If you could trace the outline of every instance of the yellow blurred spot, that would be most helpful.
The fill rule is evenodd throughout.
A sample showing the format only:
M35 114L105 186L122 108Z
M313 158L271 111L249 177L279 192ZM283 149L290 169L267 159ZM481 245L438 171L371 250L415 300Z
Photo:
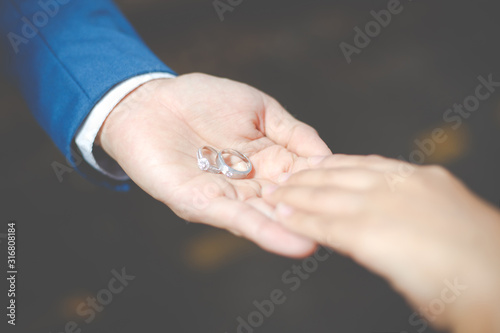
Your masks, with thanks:
M464 156L468 150L470 145L470 132L466 124L462 122L462 125L456 129L452 128L452 126L448 124L444 124L430 129L421 133L413 143L413 149L422 151L425 155L425 164L449 164ZM437 143L434 139L435 131L441 129L443 133L439 136L444 139L438 141ZM423 148L422 142L428 142L427 148ZM431 146L429 140L432 140L434 147ZM416 143L420 141L420 145Z
M94 297L89 293L82 293L78 293L78 294L63 300L60 305L60 313L65 320L75 320L79 318L76 310L81 303L86 303L86 299L89 297Z
M217 230L198 235L188 241L183 250L186 264L193 269L201 271L208 271L215 270L225 265L232 263L258 249L255 245L245 239L237 237L224 231Z

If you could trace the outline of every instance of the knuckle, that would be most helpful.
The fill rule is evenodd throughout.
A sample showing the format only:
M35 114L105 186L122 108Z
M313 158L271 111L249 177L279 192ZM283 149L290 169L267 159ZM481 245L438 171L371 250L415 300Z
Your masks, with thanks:
M318 131L315 128L308 124L301 122L302 127L305 132L312 135L319 135Z
M335 181L337 179L338 175L338 170L331 168L327 168L329 169L322 169L321 174L320 176L324 179L326 180L327 179L331 181Z
M430 166L425 166L424 169L427 173L438 176L442 177L446 177L450 176L450 172L445 168L443 166L437 165L428 165Z
M328 188L324 187L320 187L315 189L311 192L310 199L311 201L316 202L320 204L324 202L325 201L325 197L327 197L328 192Z
M331 159L336 160L342 160L347 159L349 155L345 154L340 154L338 153L333 155L332 154Z
M309 176L310 178L309 170L304 170L300 171L297 173L293 174L289 168L288 173L291 173L291 175L287 181L287 184L293 185L296 184L300 184L308 180Z
M183 77L197 79L205 79L209 77L209 75L203 73L197 72L191 72L193 73L189 73L182 76Z
M327 157L322 164L322 165L326 166L330 166L334 167L337 163L341 163L350 157L348 156L350 155L342 154L338 154L338 153Z
M370 162L378 162L385 161L386 159L386 158L380 155L375 154L371 154L366 156L366 160Z

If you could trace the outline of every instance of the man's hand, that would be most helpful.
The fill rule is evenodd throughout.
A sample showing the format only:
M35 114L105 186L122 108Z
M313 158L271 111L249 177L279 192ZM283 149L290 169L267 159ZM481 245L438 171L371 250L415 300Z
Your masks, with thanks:
M121 102L111 113L101 129L98 140L105 151L118 162L134 182L153 197L169 206L180 217L193 222L200 222L227 229L236 234L244 236L270 251L294 257L306 256L314 250L315 243L287 230L271 218L272 207L261 200L261 190L264 185L276 183L281 173L298 171L309 167L308 157L332 154L313 128L295 119L272 98L247 85L202 74L189 74L177 78L152 81L140 87ZM218 149L230 148L238 150L248 156L254 165L254 170L248 179L236 180L202 171L197 167L196 151L205 144Z
M264 189L264 197L270 203L277 206L277 217L281 223L292 231L301 234L350 256L369 269L383 276L414 305L415 309L431 323L453 329L453 332L493 332L494 320L500 320L500 260L500 215L498 210L481 200L443 168L434 166L426 167L414 166L400 161L374 156L357 156L335 155L327 158L313 169L305 170L293 175L280 186Z

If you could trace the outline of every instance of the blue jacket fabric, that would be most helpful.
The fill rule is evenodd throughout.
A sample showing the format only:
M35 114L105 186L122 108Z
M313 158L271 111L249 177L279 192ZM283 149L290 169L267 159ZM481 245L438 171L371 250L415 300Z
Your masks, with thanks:
M75 165L77 159L72 158L72 145L76 132L96 103L113 87L127 79L139 75L152 72L162 72L175 73L158 59L147 47L111 0L0 0L0 28L7 73L19 88L34 116L66 157Z

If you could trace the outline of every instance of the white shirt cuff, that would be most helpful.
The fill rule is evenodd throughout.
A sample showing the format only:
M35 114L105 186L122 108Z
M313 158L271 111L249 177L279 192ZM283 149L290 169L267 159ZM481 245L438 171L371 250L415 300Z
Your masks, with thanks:
M78 131L75 137L75 142L82 154L83 159L99 172L115 180L122 181L128 180L129 178L119 165L113 159L107 155L101 157L97 160L93 153L94 142L100 129L110 112L130 93L142 85L153 80L163 78L174 78L175 75L163 72L161 73L150 73L137 76L129 79L119 84L112 89L95 105Z

